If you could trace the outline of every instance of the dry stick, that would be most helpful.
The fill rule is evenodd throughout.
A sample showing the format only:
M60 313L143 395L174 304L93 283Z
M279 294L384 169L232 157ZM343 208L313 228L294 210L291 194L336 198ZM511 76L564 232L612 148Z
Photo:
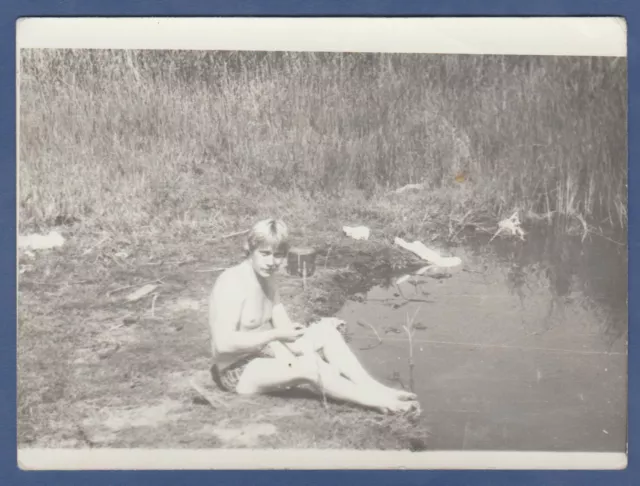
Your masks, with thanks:
M408 359L409 371L409 388L411 392L414 392L414 372L413 349L413 327L415 319L421 307L420 305L411 319L410 321L407 314L407 325L403 327L408 336L409 342L409 355Z
M210 273L223 271L227 269L227 267L219 267L217 268L207 269L203 269L195 270L196 273L207 273L212 272Z
M623 245L625 244L610 238L605 235L595 227L591 227L591 232L596 235L601 237L619 246L625 246Z
M93 245L91 246L83 252L83 255L87 255L89 254L95 249L110 238L109 236L106 236Z
M325 258L324 269L326 269L328 261L329 256L332 249L332 246L330 246L327 252L327 254Z
M303 270L303 290L306 291L306 261L304 261L302 262Z
M244 231L240 231L224 235L218 238L221 240L224 239L232 238L231 237L243 235L249 232L251 230L242 230Z
M108 329L107 330L106 332L110 332L111 331L116 330L124 326L125 324L124 319L123 321L116 325L115 325Z
M582 215L578 213L574 216L579 220L583 227L583 233L582 237L581 242L584 242L589 233L589 230L588 225L586 221Z
M154 318L155 316L155 302L159 295L157 292L153 294L151 310L151 317Z
M375 328L371 324L367 322L362 320L358 320L358 323L364 325L365 325L372 329L372 330L376 336L380 344L382 343L382 340L379 334Z
M395 286L399 294L404 300L408 301L409 299L406 297L398 284L395 284Z
M503 230L502 228L499 228L489 241L489 243L499 235Z
M121 287L115 289L111 291L107 292L107 296L110 296L115 293L124 290L137 286L142 287L149 284L157 283L162 284L164 279L165 278L161 278L159 279L153 280L141 283L142 284L134 284Z
M407 332L409 341L409 388L411 392L414 392L414 371L413 350L413 344L412 339L414 334L408 330Z

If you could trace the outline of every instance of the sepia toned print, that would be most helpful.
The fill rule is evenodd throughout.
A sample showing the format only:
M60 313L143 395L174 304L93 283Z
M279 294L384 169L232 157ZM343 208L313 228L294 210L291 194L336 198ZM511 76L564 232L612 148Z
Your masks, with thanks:
M625 57L208 50L28 49L19 51L19 162L18 446L28 448L446 450L483 451L626 452L627 398L627 197L626 61ZM253 244L255 233L270 220L285 226L287 246ZM291 343L313 332L318 369ZM290 330L269 331L280 322Z

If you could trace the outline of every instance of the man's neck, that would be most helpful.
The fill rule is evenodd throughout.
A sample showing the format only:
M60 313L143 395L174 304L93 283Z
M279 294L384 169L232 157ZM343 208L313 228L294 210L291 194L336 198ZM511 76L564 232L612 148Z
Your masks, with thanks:
M250 261L247 262L248 271L252 277L252 279L263 291L267 295L271 294L269 290L273 288L274 284L275 275L271 275L270 277L264 277L258 274L252 266Z

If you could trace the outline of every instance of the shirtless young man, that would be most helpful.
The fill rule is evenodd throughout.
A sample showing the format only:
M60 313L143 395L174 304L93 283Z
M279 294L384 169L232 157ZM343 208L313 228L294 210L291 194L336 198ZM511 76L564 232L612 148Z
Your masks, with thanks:
M291 322L281 302L275 275L288 253L288 229L281 220L268 219L259 222L250 230L245 245L247 259L224 271L217 280L209 297L209 321L213 359L212 376L217 385L224 390L241 394L255 394L266 393L306 384L332 398L375 409L384 413L409 411L417 407L416 396L412 393L387 387L370 376L349 348L330 319L320 321L307 328Z

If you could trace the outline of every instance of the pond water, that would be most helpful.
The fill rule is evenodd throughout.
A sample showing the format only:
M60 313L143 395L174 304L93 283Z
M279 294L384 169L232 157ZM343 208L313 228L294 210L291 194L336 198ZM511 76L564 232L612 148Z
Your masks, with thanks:
M466 246L446 249L452 255L459 256L464 263L455 269L413 277L398 286L394 283L375 286L365 294L353 298L336 314L348 322L353 347L370 371L387 382L413 389L420 397L423 411L422 418L432 433L426 440L429 449L593 451L622 452L626 450L627 350L627 259L625 235L609 239L602 236L568 236L556 227L541 226L526 236L526 241L476 238ZM413 322L412 340L402 327ZM412 352L413 367L408 363Z

